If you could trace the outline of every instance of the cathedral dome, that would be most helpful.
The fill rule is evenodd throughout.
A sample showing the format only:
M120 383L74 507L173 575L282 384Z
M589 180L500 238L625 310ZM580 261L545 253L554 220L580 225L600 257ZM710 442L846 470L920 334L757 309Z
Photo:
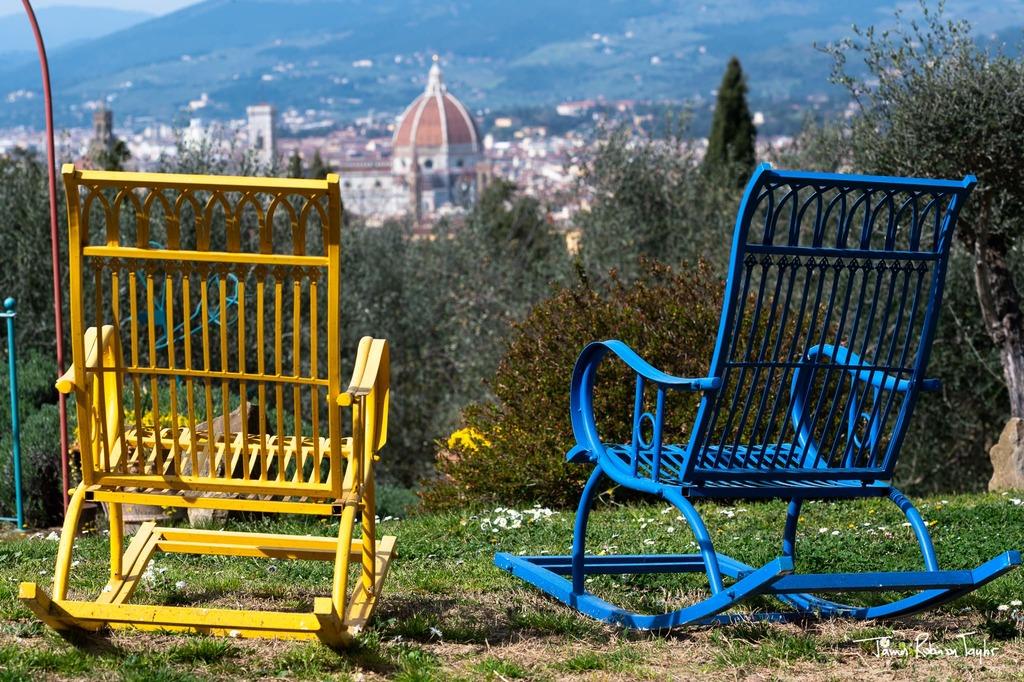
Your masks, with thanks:
M394 140L395 154L405 156L422 155L425 149L435 150L439 148L446 148L452 151L478 152L480 148L480 137L473 117L462 103L448 91L443 81L442 72L436 58L429 72L427 87L405 110L396 129Z

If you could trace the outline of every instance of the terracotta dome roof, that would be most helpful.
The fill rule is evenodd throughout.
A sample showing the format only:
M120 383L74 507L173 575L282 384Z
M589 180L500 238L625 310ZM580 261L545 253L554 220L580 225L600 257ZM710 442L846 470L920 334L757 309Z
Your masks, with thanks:
M430 70L426 90L409 105L403 114L394 136L394 147L438 147L460 145L471 145L475 148L479 148L479 136L474 119L464 105L455 97L449 93L443 82L440 65L435 61Z

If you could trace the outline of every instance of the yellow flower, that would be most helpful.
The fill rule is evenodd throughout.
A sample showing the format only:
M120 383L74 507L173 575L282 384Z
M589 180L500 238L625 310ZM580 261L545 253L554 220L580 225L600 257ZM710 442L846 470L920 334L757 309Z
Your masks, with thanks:
M482 433L471 427L465 427L454 432L448 437L447 444L448 448L453 449L460 447L476 452L479 449L480 445L487 446L491 445L490 441L485 438Z
M152 428L155 426L155 419L153 411L149 410L142 413L139 419L143 427ZM170 413L161 413L159 418L160 428L169 428L175 423ZM125 422L130 428L136 424L137 415L135 411L126 408L124 416ZM188 422L187 418L183 415L179 414L176 421L179 428L187 426Z

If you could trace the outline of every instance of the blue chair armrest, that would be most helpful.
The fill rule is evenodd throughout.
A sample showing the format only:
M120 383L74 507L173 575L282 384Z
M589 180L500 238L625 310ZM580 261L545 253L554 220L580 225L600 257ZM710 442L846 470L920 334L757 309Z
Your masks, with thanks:
M864 382L878 391L882 390L900 392L908 392L914 385L910 379L899 379L864 362L856 353L845 347L822 344L809 348L804 355L805 362L823 356L844 367L854 380ZM806 420L805 403L811 379L799 367L794 371L791 387L791 398L790 416L798 443L805 451L803 466L823 465L817 454L817 445L812 432L814 419ZM858 406L858 400L854 399L849 403L847 418L849 435L853 439L859 418L868 417L869 441L873 444L879 436L882 424L874 419L875 413L864 415ZM936 391L941 389L941 382L936 379L925 379L918 384L920 389L926 391Z
M859 381L863 381L878 389L901 392L910 390L912 383L909 379L898 379L882 371L870 368L861 370L854 369L855 365L870 367L857 354L847 348L823 344L809 348L805 356L809 359L819 356L825 356L837 363L848 366L847 371ZM920 387L922 391L936 391L941 390L941 382L937 379L926 379L921 382Z
M638 374L642 376L647 380L660 386L680 390L703 391L713 391L721 386L721 377L686 378L673 376L657 369L638 355L626 344L618 340L607 340L589 344L588 349L598 346L602 346L613 353Z
M583 349L575 365L570 393L572 424L577 443L567 455L567 459L573 462L596 461L604 448L598 434L593 412L593 391L597 368L609 351L636 373L638 384L637 402L634 407L634 451L636 448L640 421L649 417L653 423L654 436L651 443L644 443L644 448L651 448L660 454L664 396L668 390L701 391L714 391L722 385L719 377L687 378L674 376L659 370L643 359L624 343L617 340L605 340L591 343ZM643 381L658 386L658 407L654 415L644 415L641 407L642 393L641 388Z

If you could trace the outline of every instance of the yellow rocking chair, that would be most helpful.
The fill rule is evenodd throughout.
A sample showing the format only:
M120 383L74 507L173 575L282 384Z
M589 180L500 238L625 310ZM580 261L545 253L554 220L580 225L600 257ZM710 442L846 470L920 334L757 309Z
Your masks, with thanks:
M45 623L56 630L114 628L192 631L226 636L318 639L331 646L346 645L371 617L394 553L394 537L376 538L373 466L386 439L389 392L389 354L386 340L363 337L349 387L342 389L340 342L340 234L342 210L337 175L311 180L82 171L69 164L62 169L68 204L73 365L57 383L58 390L75 395L81 446L82 483L73 492L61 535L51 596L34 583L21 583L20 599ZM311 612L259 611L128 603L155 551L327 561L335 565L331 596L315 598ZM122 508L126 504L339 517L337 538L204 530L143 524L125 549ZM110 580L94 602L67 598L73 546L85 501L105 503L110 523ZM343 434L343 407L351 411L351 435ZM357 583L349 590L350 565L362 568Z

